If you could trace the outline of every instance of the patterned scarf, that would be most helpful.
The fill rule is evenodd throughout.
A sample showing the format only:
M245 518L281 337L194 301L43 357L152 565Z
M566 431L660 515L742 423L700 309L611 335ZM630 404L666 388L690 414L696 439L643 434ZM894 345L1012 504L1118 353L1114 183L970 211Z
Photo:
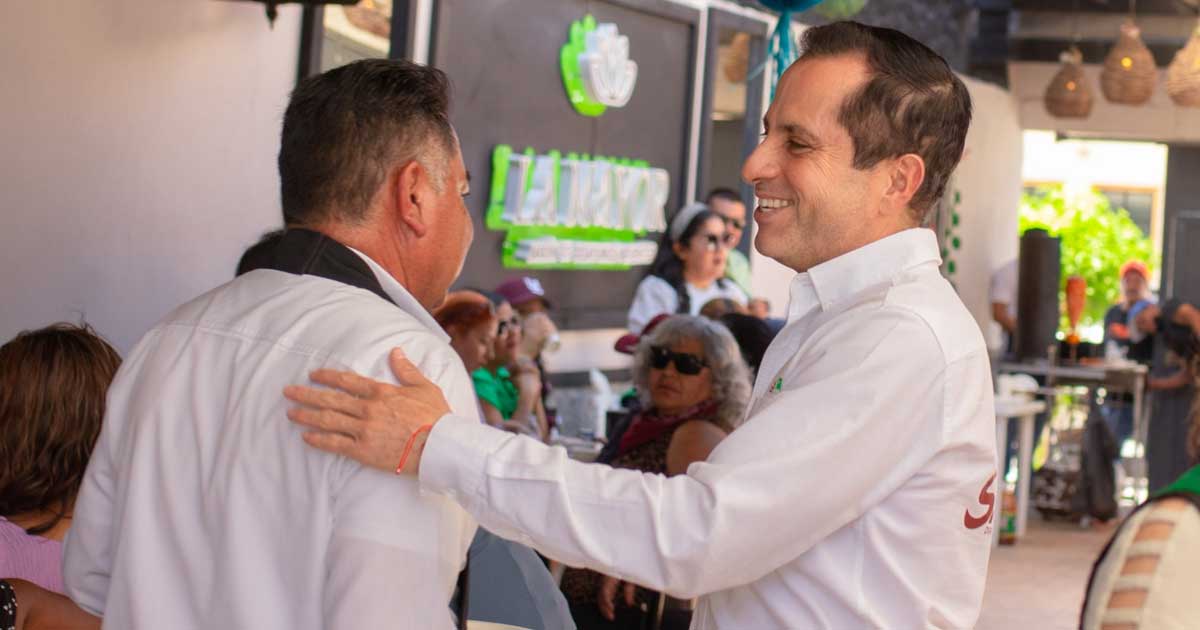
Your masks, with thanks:
M654 440L683 422L698 419L713 419L718 406L716 400L708 399L676 414L670 415L659 414L654 407L636 415L622 436L620 442L617 455L621 456L641 445Z

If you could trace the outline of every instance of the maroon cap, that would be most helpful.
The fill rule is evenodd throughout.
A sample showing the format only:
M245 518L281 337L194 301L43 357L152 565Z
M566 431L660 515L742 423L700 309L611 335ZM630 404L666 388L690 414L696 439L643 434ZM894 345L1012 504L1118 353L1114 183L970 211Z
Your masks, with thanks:
M496 288L497 292L514 307L535 300L541 300L548 309L552 308L551 302L545 297L545 292L539 280L528 276L507 280Z
M614 349L619 352L631 355L635 353L637 345L643 336L649 335L664 320L671 316L667 313L660 313L650 320L643 329L640 335L631 333L624 335L618 339L614 345Z

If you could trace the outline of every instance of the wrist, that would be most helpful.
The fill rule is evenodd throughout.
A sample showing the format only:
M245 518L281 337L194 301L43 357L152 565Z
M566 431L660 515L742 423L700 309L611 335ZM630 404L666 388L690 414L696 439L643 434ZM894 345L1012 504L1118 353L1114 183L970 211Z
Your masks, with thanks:
M436 421L421 426L409 437L395 471L397 475L406 474L418 475L424 447Z

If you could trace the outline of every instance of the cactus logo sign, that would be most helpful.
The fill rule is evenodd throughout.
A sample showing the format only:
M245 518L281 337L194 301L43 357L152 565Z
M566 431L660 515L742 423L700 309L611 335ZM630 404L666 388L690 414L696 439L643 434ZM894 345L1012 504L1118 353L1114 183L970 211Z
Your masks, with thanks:
M596 117L604 113L607 107L623 107L630 100L637 78L637 63L629 59L629 41L626 36L620 35L615 24L609 23L597 24L593 16L588 15L583 19L572 23L569 32L569 41L561 48L560 61L564 84L569 100L577 112L583 115Z
M581 269L621 270L652 263L658 244L643 237L649 232L661 232L666 229L665 208L670 192L670 176L665 169L651 167L644 161L551 151L541 155L530 149L517 153L508 145L499 145L493 151L491 184L486 223L488 229L507 232L501 255L506 268Z

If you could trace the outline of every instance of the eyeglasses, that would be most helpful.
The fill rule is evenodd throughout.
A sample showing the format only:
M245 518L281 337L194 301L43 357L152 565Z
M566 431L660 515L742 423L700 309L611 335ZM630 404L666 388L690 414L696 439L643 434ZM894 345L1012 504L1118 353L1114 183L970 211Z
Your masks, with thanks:
M725 225L733 228L739 230L743 229L745 225L745 221L740 219L736 219L728 217L722 216L722 220L725 224Z
M519 329L521 323L518 317L515 316L507 320L503 320L498 323L497 330L497 336L501 336L505 334L510 327L514 330Z
M706 361L695 354L674 352L664 347L653 345L650 349L650 362L652 368L661 370L666 368L669 364L674 363L676 371L683 375L697 375L707 366Z
M728 233L720 234L703 234L705 246L711 251L715 251L722 246L727 248L732 246L732 235Z

